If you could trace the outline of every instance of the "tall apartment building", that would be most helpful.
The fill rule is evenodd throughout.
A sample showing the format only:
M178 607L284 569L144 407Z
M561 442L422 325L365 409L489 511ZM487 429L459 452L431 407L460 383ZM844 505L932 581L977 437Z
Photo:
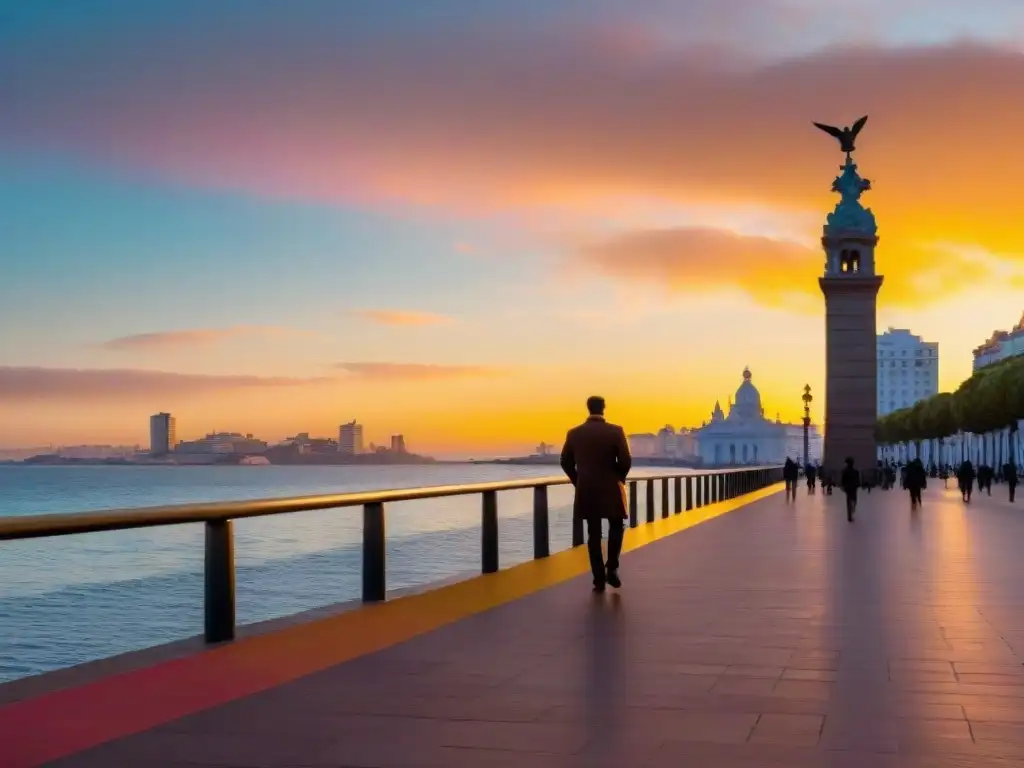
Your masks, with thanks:
M406 446L404 436L400 434L391 436L391 445L390 449L392 453L405 454L406 452Z
M937 342L926 342L906 329L889 328L886 332L877 336L877 409L879 417L899 409L913 406L916 402L934 395L938 392L939 355Z
M363 435L363 426L354 420L348 423L342 424L339 428L339 432L338 451L343 454L352 455L364 453Z
M163 455L173 451L177 443L175 418L170 413L159 413L150 417L150 453L154 455Z

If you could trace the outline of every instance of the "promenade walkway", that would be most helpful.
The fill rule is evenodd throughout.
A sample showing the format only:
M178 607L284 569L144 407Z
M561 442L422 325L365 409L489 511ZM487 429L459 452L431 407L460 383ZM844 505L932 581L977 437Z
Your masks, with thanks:
M210 766L427 768L712 766L716 768L910 768L1024 766L1024 506L1010 506L1001 487L967 507L933 480L921 512L912 516L905 492L864 494L855 524L845 521L842 496L803 495L788 505L777 488L642 526L628 535L621 592L591 596L585 552L578 550L449 587L265 635L66 690L36 695L0 708L0 766L14 768L46 762L66 768L105 768Z

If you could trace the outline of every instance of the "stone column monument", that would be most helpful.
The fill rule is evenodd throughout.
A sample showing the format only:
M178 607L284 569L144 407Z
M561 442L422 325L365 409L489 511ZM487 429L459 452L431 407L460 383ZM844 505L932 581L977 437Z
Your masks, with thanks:
M867 120L866 115L849 128L840 129L815 123L817 127L836 137L846 157L831 190L840 195L840 200L823 227L822 243L826 257L823 276L818 280L826 303L826 396L823 468L837 479L847 457L852 457L865 479L873 481L877 466L875 432L877 408L876 311L877 294L884 278L875 270L875 248L878 241L876 221L872 212L861 204L860 196L871 188L870 181L861 177L853 160L854 141Z

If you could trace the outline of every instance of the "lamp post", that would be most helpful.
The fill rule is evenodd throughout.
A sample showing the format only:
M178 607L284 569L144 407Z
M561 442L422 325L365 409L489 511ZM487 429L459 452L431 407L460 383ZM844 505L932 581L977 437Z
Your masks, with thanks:
M804 386L804 393L802 397L804 404L803 431L803 463L806 468L809 462L809 429L811 421L810 416L810 404L813 400L811 393L811 388L809 384Z

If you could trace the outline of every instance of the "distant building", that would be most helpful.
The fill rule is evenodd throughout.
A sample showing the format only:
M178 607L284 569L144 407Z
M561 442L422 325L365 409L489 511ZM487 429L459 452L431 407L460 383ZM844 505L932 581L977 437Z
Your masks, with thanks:
M698 443L693 431L694 430L681 428L676 434L675 438L676 446L676 457L684 459L695 457L698 455Z
M786 424L777 416L775 421L765 418L759 391L752 383L752 375L749 369L743 371L743 382L736 392L735 403L730 402L728 416L716 401L711 420L698 429L693 431L702 461L711 465L753 465L780 464L788 457L802 461L803 424ZM817 460L821 455L821 437L816 426L812 425L809 430L809 460Z
M80 445L76 446L60 446L55 453L62 458L67 459L92 460L121 459L127 460L135 457L140 452L140 446L134 445L130 446L122 445Z
M352 455L360 454L364 452L363 436L363 426L354 420L340 426L339 430L338 451L343 454Z
M282 441L279 445L293 447L297 453L304 455L310 454L333 453L338 452L339 445L336 439L332 438L320 438L310 437L309 432L303 432L287 438Z
M165 455L175 450L177 442L175 417L168 413L159 413L150 417L150 454L155 455Z
M243 435L239 433L216 432L208 434L199 440L178 443L177 453L192 454L241 454L245 455L258 454L265 452L268 446L266 442L255 438L252 434Z
M1024 355L1024 313L1021 318L1015 326L1009 331L995 331L989 339L973 351L973 370L977 371L987 366L1006 358Z
M877 336L877 412L880 417L899 409L911 407L919 401L935 395L938 391L939 352L937 342L924 342L920 336L912 334L909 330L889 328L886 332Z
M677 446L676 433L674 427L667 425L657 432L656 441L656 455L662 457L674 457L676 454Z
M545 442L542 442L536 447L534 455L542 457L546 457L552 455L553 449L555 447Z
M640 433L628 435L628 441L631 455L637 458L649 458L657 455L658 445L658 436L652 433Z
M403 435L399 434L391 436L391 445L390 449L392 453L402 454L406 454L406 447L404 437Z

